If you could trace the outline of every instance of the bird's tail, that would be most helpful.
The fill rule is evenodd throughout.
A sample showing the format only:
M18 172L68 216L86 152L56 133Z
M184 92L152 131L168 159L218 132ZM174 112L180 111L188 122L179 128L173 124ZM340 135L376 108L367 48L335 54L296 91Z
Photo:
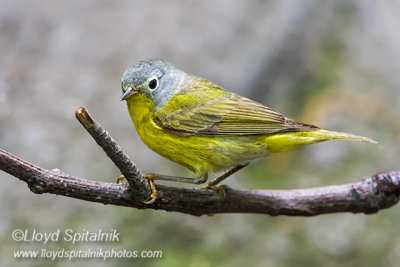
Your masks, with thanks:
M371 139L364 137L350 134L342 132L329 131L325 130L315 130L317 131L313 131L309 132L311 137L316 138L317 142L335 139L346 140L351 140L367 142L372 143L377 143L377 142Z
M309 131L289 132L271 135L266 137L265 142L267 145L269 152L280 152L288 150L302 145L306 145L335 139L346 140L351 140L367 142L372 143L378 143L371 139L342 132L329 131L325 130L315 130L313 131Z

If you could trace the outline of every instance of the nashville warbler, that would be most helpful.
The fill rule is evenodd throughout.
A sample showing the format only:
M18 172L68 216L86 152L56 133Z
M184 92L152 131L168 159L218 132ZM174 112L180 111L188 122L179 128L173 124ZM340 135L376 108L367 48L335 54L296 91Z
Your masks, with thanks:
M210 183L208 187L212 187L253 160L277 152L285 151L302 145L306 145L333 139L354 140L377 143L371 139L346 133L323 130L316 126L295 121L286 117L280 113L259 103L226 90L211 81L184 72L168 62L161 60L142 61L128 68L124 73L122 79L122 88L123 94L121 100L126 100L130 115L139 135L144 143L155 152L177 163L186 167L195 173L195 179L154 174L145 174L148 179L172 180L199 184L207 181L209 172L228 171Z

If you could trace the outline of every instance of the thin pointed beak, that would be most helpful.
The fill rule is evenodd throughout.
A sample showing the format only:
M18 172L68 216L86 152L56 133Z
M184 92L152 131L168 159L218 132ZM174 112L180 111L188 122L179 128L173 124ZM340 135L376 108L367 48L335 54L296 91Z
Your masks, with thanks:
M121 99L121 101L128 99L128 98L136 93L136 89L135 91L132 87L129 87L122 96Z

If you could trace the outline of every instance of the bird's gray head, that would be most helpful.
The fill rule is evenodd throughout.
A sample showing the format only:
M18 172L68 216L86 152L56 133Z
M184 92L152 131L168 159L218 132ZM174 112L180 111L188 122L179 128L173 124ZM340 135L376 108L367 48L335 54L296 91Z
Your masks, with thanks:
M161 60L149 60L147 61L141 61L127 69L124 73L122 79L122 88L123 94L120 100L126 100L131 97L138 94L143 94L152 99L156 107L164 106L172 96L176 94L180 87L180 82L183 78L185 74L184 72L178 69L169 62Z

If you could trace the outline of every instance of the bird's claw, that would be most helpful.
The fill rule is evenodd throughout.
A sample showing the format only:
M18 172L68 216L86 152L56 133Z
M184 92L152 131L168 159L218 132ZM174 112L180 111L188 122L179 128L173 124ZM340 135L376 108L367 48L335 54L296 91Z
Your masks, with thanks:
M208 184L207 186L201 188L201 190L212 190L218 192L218 194L222 197L222 201L226 200L225 199L226 193L225 195L225 190L223 186L216 186Z
M154 175L153 177L152 174L143 174L144 178L148 179L150 187L151 192L150 196L150 200L146 201L143 201L144 204L153 204L156 200L158 195L157 192L153 179L154 179Z
M122 175L117 179L116 183L118 184L127 179L126 178L124 175Z
M147 179L148 179L150 186L151 193L150 196L150 200L144 201L142 202L145 204L153 204L157 198L158 195L157 192L155 185L153 181L154 177L150 174L144 174L143 176ZM117 179L116 183L118 184L127 179L126 178L126 177L122 175Z

